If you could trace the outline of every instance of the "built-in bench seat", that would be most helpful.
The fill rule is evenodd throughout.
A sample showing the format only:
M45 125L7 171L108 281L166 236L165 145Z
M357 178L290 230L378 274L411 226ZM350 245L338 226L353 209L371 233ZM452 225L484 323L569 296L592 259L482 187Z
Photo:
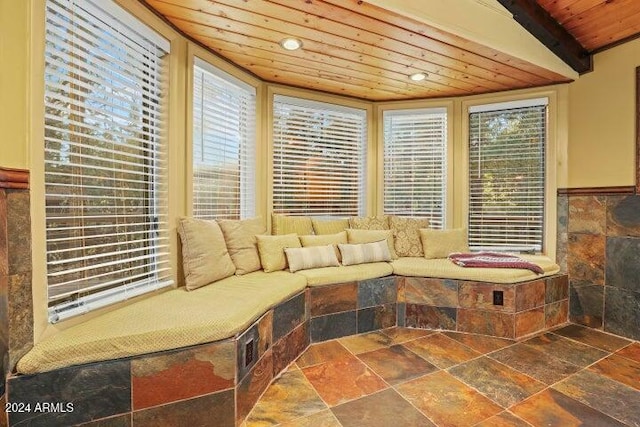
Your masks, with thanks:
M371 263L345 266L331 267L324 267L298 271L294 274L300 275L305 277L309 287L314 287L349 282L359 281L387 276L395 273L392 265L386 262Z
M63 414L43 414L43 426L65 426L105 418L131 420L133 426L150 426L179 415L179 423L206 419L203 425L236 426L241 424L265 389L311 343L396 326L455 330L516 338L566 323L568 307L568 284L565 275L551 275L558 268L549 259L526 257L544 268L547 277L535 276L533 280L518 281L519 275L511 275L515 283L490 282L485 279L507 280L492 269L484 269L486 277L477 276L477 281L412 276L427 271L424 266L431 265L430 274L443 274L445 265L433 270L433 264L422 258L402 258L389 263L374 263L355 266L328 267L293 273L282 271L267 273L260 271L228 278L189 292L182 288L169 291L91 319L39 343L18 363L18 372L7 379L8 400L36 402L63 396L75 402L78 412ZM503 292L504 306L492 306L489 296L496 290ZM22 414L10 414L10 425L26 421Z
M272 222L274 235L266 235L260 218L227 222L181 219L178 229L181 238L185 285L88 319L38 343L19 361L16 373L7 379L8 401L31 403L65 400L74 404L74 412L40 414L35 425L64 426L91 422L143 426L172 425L210 425L220 427L241 425L267 386L312 343L397 326L468 332L519 339L568 321L568 285L566 275L554 275L560 268L544 256L523 256L543 268L543 276L526 270L461 268L445 258L451 252L468 252L463 228L439 232L421 229L428 226L427 220L394 218L361 218L348 225L365 227L345 230L347 220L329 221L335 234L323 235L310 218L275 218ZM10 426L33 422L30 414L10 413ZM395 259L398 254L413 257ZM384 229L365 229L375 225Z
M446 258L430 259L411 257L403 257L392 261L393 273L399 276L435 278L485 282L492 283L514 283L528 281L555 274L560 271L560 267L549 258L543 255L520 255L520 257L541 267L545 274L540 275L525 269L499 268L471 268L458 266Z
M259 271L240 276L232 276L215 283L192 291L187 291L183 288L174 289L118 309L69 328L39 343L18 362L17 371L23 374L30 374L47 371L67 366L99 361L117 359L226 339L241 333L268 310L305 289L307 280L302 276L283 271L268 273Z

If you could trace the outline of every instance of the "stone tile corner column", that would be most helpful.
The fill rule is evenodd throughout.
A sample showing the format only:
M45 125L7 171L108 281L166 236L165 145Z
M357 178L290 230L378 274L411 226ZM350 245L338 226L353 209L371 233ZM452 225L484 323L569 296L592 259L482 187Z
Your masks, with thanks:
M2 363L2 380L0 384L0 399L4 400L6 376L12 371L16 363L33 345L33 312L32 289L31 241L29 171L0 168L0 356Z

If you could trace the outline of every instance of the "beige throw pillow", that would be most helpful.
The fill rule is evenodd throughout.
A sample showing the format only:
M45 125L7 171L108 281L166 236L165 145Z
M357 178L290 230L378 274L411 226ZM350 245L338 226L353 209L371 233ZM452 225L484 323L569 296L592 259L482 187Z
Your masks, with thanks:
M348 228L349 228L349 223L348 219L324 220L312 219L312 223L315 234L318 235L334 234L342 232Z
M338 245L341 252L343 261L342 262L344 266L368 263L390 261L391 257L386 239L375 242L358 244L340 244Z
M296 248L286 248L284 249L289 266L290 273L300 270L334 266L339 266L339 264L333 245L330 244L325 246L319 246Z
M369 230L347 229L348 242L351 244L370 243L386 239L389 247L389 252L392 259L398 259L394 249L393 235L391 230Z
M265 272L271 272L287 269L287 259L284 250L286 248L298 248L302 246L296 234L288 234L286 235L271 236L269 235L256 235L257 241L258 249L262 266Z
M178 225L178 231L182 245L182 259L185 278L185 285L187 290L193 290L233 275L236 269L234 264L228 253L223 234L218 224L212 220L203 220L192 218L181 218Z
M466 228L460 228L456 229L441 230L425 229L420 229L420 232L425 258L429 259L440 258L447 258L451 253L458 252L469 252L467 232Z
M354 229L375 230L386 230L390 228L387 215L380 217L353 217L349 218L349 224L350 228Z
M333 245L339 262L341 258L340 252L337 245L341 243L348 243L346 230L341 232L334 234L315 235L299 236L300 241L303 247L324 246L329 244Z
M429 224L429 220L425 218L416 218L393 216L389 216L389 224L394 236L395 251L398 257L422 257L424 254L419 229L424 228L428 228Z
M236 267L236 274L241 275L256 271L262 268L257 247L256 235L266 233L266 228L261 217L243 220L217 220L225 239L229 253Z
M294 216L288 216L276 214L272 214L272 235L280 235L293 234L304 235L313 234L313 229L312 222L310 217Z

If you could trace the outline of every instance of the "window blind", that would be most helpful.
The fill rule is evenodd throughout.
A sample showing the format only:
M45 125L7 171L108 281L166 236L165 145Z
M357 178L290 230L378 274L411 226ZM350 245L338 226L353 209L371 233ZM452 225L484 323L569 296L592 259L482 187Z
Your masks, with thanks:
M482 106L470 110L469 121L470 132L469 149L469 242L471 250L500 250L517 252L530 251L541 252L543 247L545 188L545 148L546 144L547 99L538 99L517 103Z
M251 217L255 214L255 162L256 92L254 88L201 60L196 58L194 69L193 108L193 216L206 219L222 218L235 219Z
M111 1L71 0L46 0L45 74L45 130L44 153L47 265L49 320L53 322L172 284L169 259L165 146L164 134L166 129L164 91L167 69L165 57L169 51L169 43Z
M366 139L366 111L330 104L276 95L274 101L273 144L273 212L294 215L335 216L339 217L361 215L364 210Z
M447 114L444 108L416 110L389 110L383 112L384 158L384 213L403 216L416 216L429 218L431 228L443 229L446 208L447 174Z

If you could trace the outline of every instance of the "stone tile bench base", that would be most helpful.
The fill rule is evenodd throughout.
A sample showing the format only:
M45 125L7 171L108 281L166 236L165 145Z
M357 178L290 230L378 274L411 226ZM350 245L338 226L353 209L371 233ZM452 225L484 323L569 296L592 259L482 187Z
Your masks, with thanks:
M9 413L9 425L54 426L84 425L89 426L131 426L190 425L223 427L240 425L270 383L312 343L395 326L462 331L517 339L567 322L568 286L566 274L528 282L505 285L438 279L390 277L309 288L268 311L239 336L222 341L125 359L73 366L39 374L13 376L7 379L8 402L30 405L30 411ZM503 291L504 306L492 305L493 290Z
M428 329L438 329L472 333L512 339L519 339L557 326L567 322L569 303L567 275L555 275L531 281L512 284L497 284L456 280L409 277L397 277L399 325L409 327ZM501 293L503 305L494 305L494 292Z

